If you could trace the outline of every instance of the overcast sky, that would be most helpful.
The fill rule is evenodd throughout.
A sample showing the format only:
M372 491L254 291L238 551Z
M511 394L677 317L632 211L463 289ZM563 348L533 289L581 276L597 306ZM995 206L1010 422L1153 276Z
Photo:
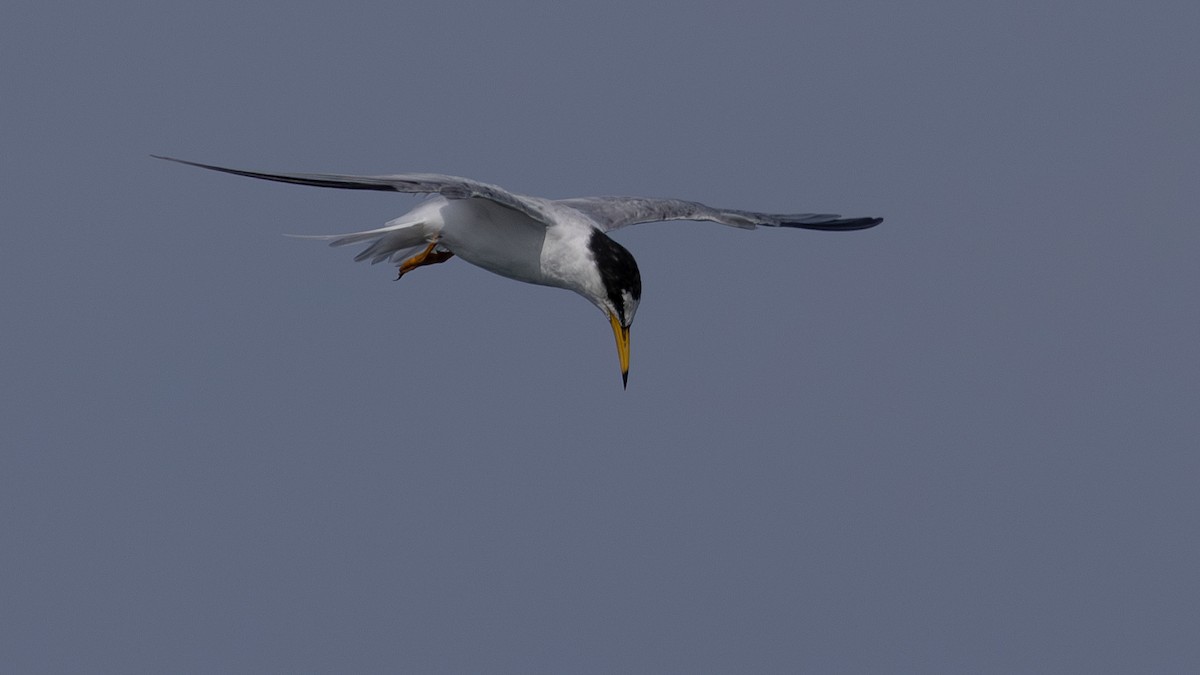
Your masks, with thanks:
M1197 196L1200 174L1200 6L1194 2L432 3L60 3L6 2L0 20L0 656L5 672L218 673L324 672L517 673L1180 673L1200 668L1200 334ZM260 170L360 173L428 171L463 175L546 197L617 194L688 198L723 207L886 217L884 225L863 232L745 231L689 221L638 226L615 234L640 262L644 296L634 327L629 390L623 391L608 321L578 295L498 278L456 259L393 281L394 268L352 263L353 251L281 236L375 228L418 203L414 197L269 184L151 160L151 153Z

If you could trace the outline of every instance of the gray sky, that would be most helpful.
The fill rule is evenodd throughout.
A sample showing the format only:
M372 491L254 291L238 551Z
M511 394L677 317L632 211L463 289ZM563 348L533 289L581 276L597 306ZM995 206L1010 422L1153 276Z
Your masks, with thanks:
M0 660L8 672L549 672L1093 673L1190 671L1200 665L1200 453L1200 283L1197 3L974 3L431 3L415 7L313 3L291 5L8 2L0 13L0 190L5 243L0 249ZM351 263L352 252L281 237L374 228L417 203L409 197L273 185L154 161L149 152L262 170L368 173L435 170L547 197L614 194L683 197L731 208L886 216L883 226L864 232L741 231L698 222L645 225L616 233L640 262L645 290L633 337L630 389L623 392L607 321L577 295L505 281L457 260L392 281L392 269Z

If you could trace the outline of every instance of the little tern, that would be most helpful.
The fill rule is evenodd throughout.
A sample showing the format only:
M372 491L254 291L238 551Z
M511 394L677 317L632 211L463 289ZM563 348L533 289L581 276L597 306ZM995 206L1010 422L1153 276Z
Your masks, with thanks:
M831 231L861 230L880 224L882 217L843 218L833 213L774 214L715 208L693 201L631 197L591 197L551 199L516 194L502 188L465 178L429 173L410 173L371 176L247 171L155 155L159 159L235 175L280 182L321 187L428 194L433 196L381 228L354 233L308 237L330 241L331 246L370 242L355 261L392 262L399 266L397 279L419 267L440 263L456 256L498 275L533 284L560 287L580 294L607 315L616 340L623 384L628 387L630 328L641 298L641 277L633 256L606 233L632 224L676 220L710 221L747 230L762 226Z

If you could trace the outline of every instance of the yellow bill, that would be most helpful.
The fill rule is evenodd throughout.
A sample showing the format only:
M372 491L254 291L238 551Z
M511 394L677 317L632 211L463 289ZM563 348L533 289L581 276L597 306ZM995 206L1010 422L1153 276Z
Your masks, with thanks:
M630 347L629 328L621 325L620 321L615 314L609 313L610 322L613 330L617 345L618 352L623 381L623 387L627 387L630 352Z

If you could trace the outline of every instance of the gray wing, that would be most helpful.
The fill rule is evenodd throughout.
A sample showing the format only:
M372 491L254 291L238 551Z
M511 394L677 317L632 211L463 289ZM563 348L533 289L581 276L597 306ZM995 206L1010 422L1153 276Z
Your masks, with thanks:
M391 191L405 193L438 194L449 199L482 198L521 212L544 223L550 223L549 217L537 202L495 186L465 178L431 173L412 173L370 176L330 174L286 173L267 173L222 167L157 155L151 155L156 158L187 165L235 175L273 181L303 185L345 189Z
M583 197L558 200L554 203L578 210L596 222L602 230L607 231L639 223L673 220L709 221L746 229L753 229L759 226L800 228L835 231L866 229L882 222L880 217L842 218L835 214L773 214L727 209L718 209L696 202L682 200L629 197Z

